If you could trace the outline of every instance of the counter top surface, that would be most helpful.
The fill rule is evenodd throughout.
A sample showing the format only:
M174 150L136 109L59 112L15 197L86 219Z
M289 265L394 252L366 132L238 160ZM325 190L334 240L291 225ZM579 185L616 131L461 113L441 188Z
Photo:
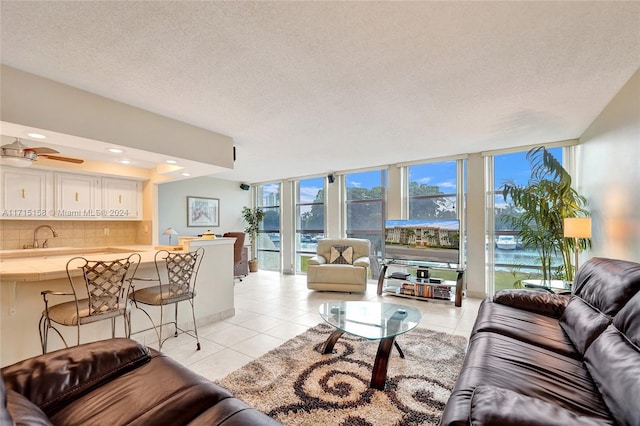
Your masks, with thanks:
M155 246L149 245L125 245L119 246L81 248L66 247L37 249L15 250L0 250L0 282L30 282L66 278L66 263L73 257L82 256L90 260L110 260L127 257L133 253L139 253L141 257L140 266L153 265L156 251ZM191 240L189 245L196 247L225 244L233 244L234 238L218 238L213 240Z

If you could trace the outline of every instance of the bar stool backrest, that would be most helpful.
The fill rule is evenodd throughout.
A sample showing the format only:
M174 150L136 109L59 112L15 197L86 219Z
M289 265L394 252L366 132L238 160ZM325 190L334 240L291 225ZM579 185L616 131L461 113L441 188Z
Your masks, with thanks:
M140 255L136 253L126 258L107 261L99 260L88 260L83 257L77 257L69 260L67 264L67 274L77 299L78 292L70 271L73 263L77 261L84 262L80 266L88 297L88 307L90 316L100 315L121 309L125 306L129 290L130 278L134 275L138 265ZM127 273L133 268L132 274Z
M169 289L169 298L194 292L199 268L204 252L204 248L200 248L192 252L170 252L163 250L156 252L156 266L158 273L158 278L162 277L160 270L159 264L163 262L166 269L166 283Z

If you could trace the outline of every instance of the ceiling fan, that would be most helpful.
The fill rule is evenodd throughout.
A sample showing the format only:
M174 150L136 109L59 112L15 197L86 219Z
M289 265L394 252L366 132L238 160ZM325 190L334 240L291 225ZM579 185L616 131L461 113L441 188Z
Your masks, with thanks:
M84 160L69 157L57 156L59 152L51 148L43 147L29 148L22 143L18 137L14 142L0 147L2 164L18 167L28 167L39 157L49 158L47 159L80 164L84 162Z

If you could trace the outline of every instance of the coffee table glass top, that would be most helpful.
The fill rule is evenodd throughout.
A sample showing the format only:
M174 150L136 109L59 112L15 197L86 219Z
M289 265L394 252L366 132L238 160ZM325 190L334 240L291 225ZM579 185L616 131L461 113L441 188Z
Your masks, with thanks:
M344 332L371 340L388 338L402 334L416 327L421 320L421 313L415 308L398 304L362 301L335 301L322 304L319 308L320 315L329 324Z

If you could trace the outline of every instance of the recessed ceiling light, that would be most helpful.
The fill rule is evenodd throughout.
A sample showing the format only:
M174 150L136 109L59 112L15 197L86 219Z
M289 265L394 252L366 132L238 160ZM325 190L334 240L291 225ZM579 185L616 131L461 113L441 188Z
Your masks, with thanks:
M131 161L129 160L120 160L119 162L122 164L131 164Z
M186 177L190 176L190 173L185 173L187 172L181 174L181 175Z
M122 153L125 152L121 149L117 148L108 148L108 152L109 151L113 153Z
M38 133L28 133L27 135L32 138L37 139L46 139L46 136Z
M166 160L165 162L169 164L175 164L178 163L174 160Z

